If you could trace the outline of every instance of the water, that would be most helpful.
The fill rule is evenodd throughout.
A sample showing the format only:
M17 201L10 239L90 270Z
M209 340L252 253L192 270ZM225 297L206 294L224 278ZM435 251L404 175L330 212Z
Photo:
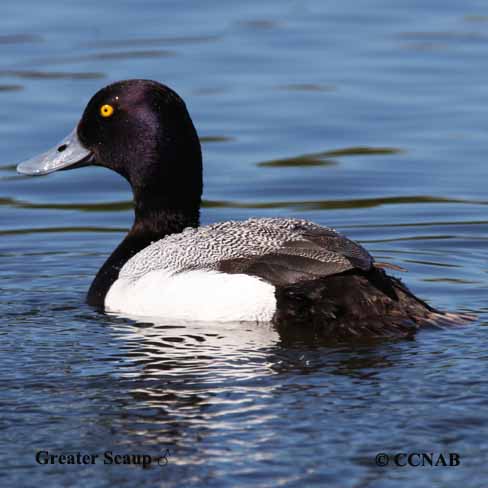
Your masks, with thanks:
M340 487L483 486L488 475L486 329L488 322L487 288L488 74L488 12L485 1L249 1L245 3L153 1L27 1L2 4L0 47L0 281L2 312L0 322L0 474L2 486L227 486L336 486ZM130 226L132 217L128 184L104 169L90 168L33 179L15 175L15 163L50 147L73 128L92 93L109 82L130 77L152 78L169 84L184 96L203 142L205 169L203 223L256 216L304 217L337 228L364 244L379 260L387 260L410 270L402 276L415 292L440 308L478 312L475 325L454 330L420 332L413 341L334 347L282 337L270 326L143 323L97 313L84 304L84 295L96 271ZM169 455L166 466L38 465L34 455L42 449L54 453ZM377 452L459 452L462 464L457 467L376 467Z

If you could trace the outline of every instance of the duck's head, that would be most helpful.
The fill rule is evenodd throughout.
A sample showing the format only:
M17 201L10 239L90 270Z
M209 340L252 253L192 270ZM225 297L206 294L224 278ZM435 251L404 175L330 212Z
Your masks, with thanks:
M46 153L19 164L17 168L18 172L27 175L44 175L55 171L71 169L90 165L103 166L113 170L125 177L132 186L136 199L144 194L146 199L157 198L184 200L200 200L202 188L202 165L199 139L183 100L170 88L154 81L144 80L127 80L111 84L97 92L87 104L81 119L73 131L59 144Z

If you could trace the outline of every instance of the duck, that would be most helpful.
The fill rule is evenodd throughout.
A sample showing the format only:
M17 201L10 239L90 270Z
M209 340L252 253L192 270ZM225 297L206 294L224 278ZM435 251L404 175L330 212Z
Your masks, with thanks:
M87 304L108 313L141 317L159 317L176 321L249 322L271 322L285 329L311 331L315 334L340 340L361 337L409 336L424 326L444 326L465 323L467 315L439 311L414 295L401 280L386 273L387 264L377 263L365 248L333 229L297 218L252 218L242 221L229 221L200 226L200 210L203 186L201 146L198 135L185 103L174 90L156 81L132 79L113 83L99 90L89 101L75 129L53 149L19 164L16 169L20 174L34 176L89 166L101 166L116 172L128 181L133 192L134 222L129 232L104 263L94 278L86 297Z

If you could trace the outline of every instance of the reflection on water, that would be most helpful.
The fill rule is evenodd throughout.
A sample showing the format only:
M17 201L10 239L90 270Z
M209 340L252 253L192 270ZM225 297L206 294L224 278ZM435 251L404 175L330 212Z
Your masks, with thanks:
M407 32L399 34L399 39L415 40L413 41L420 40L420 41L427 40L448 42L451 41L481 41L485 42L488 41L488 34L477 32Z
M0 92L7 91L18 91L23 89L24 88L20 85L8 84L10 85L0 84Z
M276 87L279 89L293 91L315 92L318 91L332 91L336 89L336 87L329 85L312 84L302 83L296 83L294 84L283 85Z
M25 34L12 34L10 35L0 35L0 44L14 44L35 43L42 42L43 38L39 35Z
M486 72L487 13L479 2L445 3L439 8L426 2L286 2L206 3L92 1L82 5L54 0L48 3L5 2L0 41L0 302L3 310L0 320L0 476L6 485L87 486L279 486L457 486L469 480L480 487L488 475L485 431L488 390L486 367L488 199ZM133 223L130 190L123 179L103 169L89 168L32 179L15 174L15 163L48 148L74 126L91 94L110 81L136 77L157 79L175 88L184 97L202 140L205 168L203 223L260 216L304 217L336 228L364 244L378 259L406 268L408 273L393 272L430 303L439 308L479 313L476 325L443 331L424 331L411 340L349 345L322 344L301 331L277 330L267 324L183 324L121 318L96 312L84 304L85 293L96 272ZM33 455L41 448L55 453L111 451L157 455L169 448L169 463L163 470L112 466L37 466ZM374 463L375 453L420 450L461 453L461 469L379 469Z
M475 202L467 200L459 200L418 195L416 196L377 198L347 200L339 201L335 200L331 201L306 201L302 202L292 201L268 202L239 202L225 201L221 202L217 201L204 201L202 206L209 208L261 208L265 209L276 208L288 208L300 210L350 209L359 208L367 208L385 205L425 203L434 204L441 203L470 204L487 205L488 201Z
M468 204L487 205L488 201L477 202L466 200L460 200L417 195L419 196L403 197L375 198L368 199L336 201L338 200L308 201L247 202L229 201L218 201L202 200L202 208L222 208L267 209L282 208L311 210L367 208L385 205L410 204L443 204ZM40 204L20 201L10 198L0 198L0 206L29 209L72 210L87 212L98 212L102 211L111 212L127 211L133 207L132 201L112 202L107 202L100 204L85 203L81 204L72 203L44 203ZM284 163L284 167L289 166Z
M88 79L99 79L104 78L105 74L98 72L59 72L47 71L25 70L0 70L0 77L10 77L30 79L81 79L79 80Z
M463 18L468 22L488 22L488 16L486 15L467 15Z
M199 36L168 37L143 38L108 40L99 40L81 43L82 46L93 48L112 48L129 47L164 44L189 44L194 43L201 44L201 43L218 41L221 37L217 35L203 35Z
M357 156L389 154L396 154L401 152L401 150L393 148L352 147L348 148L320 152L298 156L291 158L285 158L257 163L257 166L262 167L282 167L305 166L328 166L337 164L337 162L329 159L330 157L347 156Z
M174 51L158 49L160 50L139 50L115 51L99 52L91 54L86 54L75 57L69 57L46 58L41 60L43 64L48 65L65 64L84 63L88 61L126 60L134 58L141 58L139 59L152 58L169 57L175 55Z

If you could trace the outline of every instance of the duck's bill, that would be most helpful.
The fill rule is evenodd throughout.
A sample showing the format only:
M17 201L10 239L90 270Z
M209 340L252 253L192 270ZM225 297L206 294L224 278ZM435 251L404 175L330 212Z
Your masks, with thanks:
M58 145L46 152L21 163L17 167L17 171L22 174L29 175L44 175L58 170L73 169L91 164L93 159L93 154L80 143L77 134L76 127L68 136L61 141Z

